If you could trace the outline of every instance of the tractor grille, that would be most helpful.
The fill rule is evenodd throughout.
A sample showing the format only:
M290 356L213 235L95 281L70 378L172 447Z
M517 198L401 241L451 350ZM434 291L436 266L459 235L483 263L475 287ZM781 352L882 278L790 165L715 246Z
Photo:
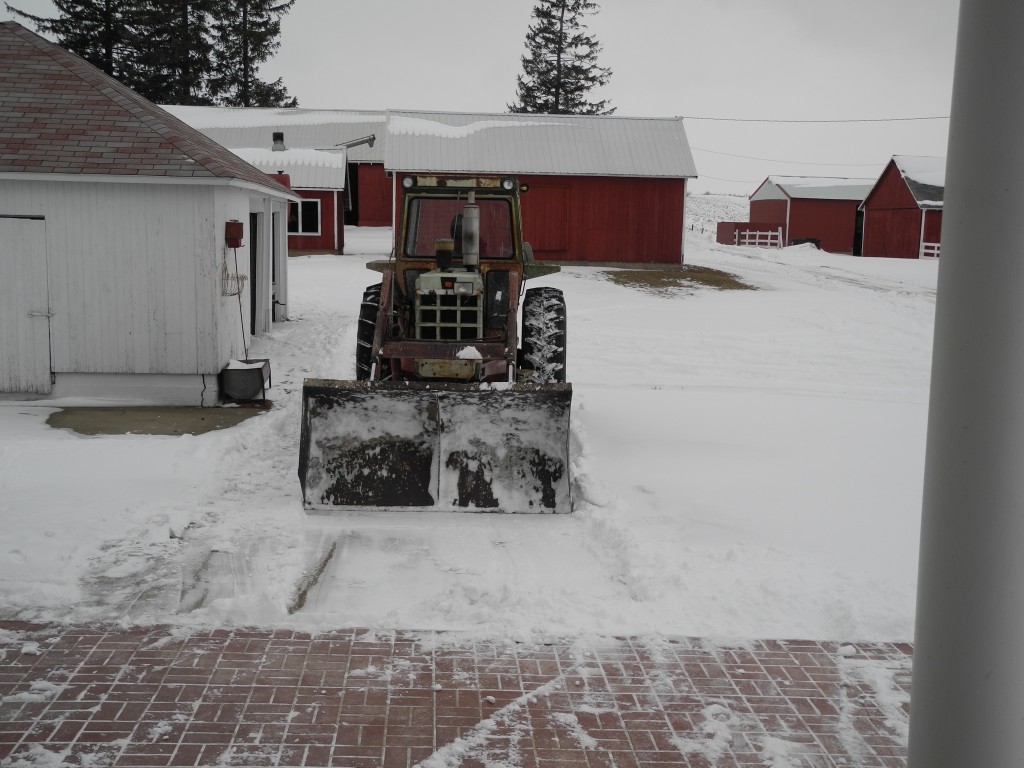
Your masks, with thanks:
M447 341L463 341L480 339L483 335L483 323L484 315L481 294L472 295L448 293L431 293L429 294L417 294L415 303L416 321L416 338L422 340Z

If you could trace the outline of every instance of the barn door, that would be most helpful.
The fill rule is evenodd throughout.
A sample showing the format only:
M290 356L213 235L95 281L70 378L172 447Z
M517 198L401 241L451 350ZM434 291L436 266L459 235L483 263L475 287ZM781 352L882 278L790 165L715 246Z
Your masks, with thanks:
M51 390L50 351L50 320L45 232L45 221L42 217L0 216L0 392L48 394Z

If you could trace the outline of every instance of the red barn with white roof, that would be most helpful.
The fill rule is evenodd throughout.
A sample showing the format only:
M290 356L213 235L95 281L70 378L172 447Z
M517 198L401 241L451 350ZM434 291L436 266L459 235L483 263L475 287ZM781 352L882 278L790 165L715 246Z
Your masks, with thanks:
M873 184L869 179L822 177L799 177L769 176L750 197L750 225L752 229L782 229L783 244L790 245L811 241L824 250L835 253L859 254L860 249L858 209Z
M388 111L384 164L398 185L405 174L425 173L508 174L530 187L521 197L524 239L529 241L538 260L593 262L679 264L683 261L683 235L686 180L697 175L681 118L642 118L532 114L494 114Z
M863 203L864 229L863 256L905 258L937 257L940 252L941 231L945 178L945 157L897 155L891 159Z

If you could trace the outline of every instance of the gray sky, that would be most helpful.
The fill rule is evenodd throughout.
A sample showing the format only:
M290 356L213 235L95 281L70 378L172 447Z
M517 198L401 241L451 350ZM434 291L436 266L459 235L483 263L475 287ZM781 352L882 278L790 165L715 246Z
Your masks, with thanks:
M892 154L945 155L948 120L871 123L788 123L772 121L948 116L959 0L679 0L605 0L588 26L603 46L600 63L614 70L610 83L593 95L608 99L622 116L743 117L767 122L730 122L690 119L685 123L700 177L690 189L749 195L768 174L877 177ZM414 109L449 111L504 112L513 98L533 2L525 0L299 0L284 20L281 52L260 71L265 80L280 76L303 108ZM41 16L54 12L50 0L13 0L12 5ZM0 19L13 18L6 10L0 10Z

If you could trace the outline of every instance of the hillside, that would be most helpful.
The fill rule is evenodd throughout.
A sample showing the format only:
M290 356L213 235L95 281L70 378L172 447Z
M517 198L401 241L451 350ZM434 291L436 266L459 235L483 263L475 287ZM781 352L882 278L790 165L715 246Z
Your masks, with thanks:
M702 234L714 240L718 221L747 221L749 212L748 200L745 196L706 194L692 194L686 197L685 228L697 234Z

